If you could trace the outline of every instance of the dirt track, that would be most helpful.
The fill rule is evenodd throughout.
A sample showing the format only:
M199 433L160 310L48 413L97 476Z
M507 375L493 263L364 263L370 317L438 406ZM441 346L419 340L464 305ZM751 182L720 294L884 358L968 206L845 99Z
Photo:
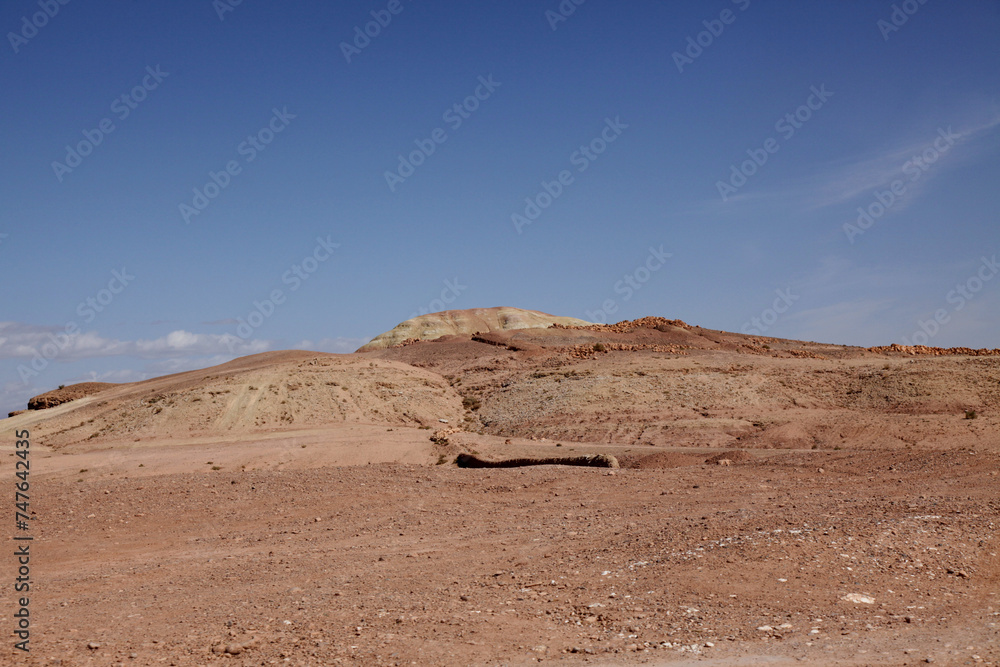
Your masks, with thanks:
M36 656L60 657L64 664L269 664L529 664L539 659L614 664L703 656L731 661L743 655L807 660L812 664L913 664L930 656L945 665L1000 658L1000 560L997 556L998 460L994 453L791 453L730 465L698 465L656 470L606 470L552 466L504 470L474 470L393 464L279 471L217 471L137 477L109 470L99 476L68 470L38 484L40 525ZM215 658L211 648L247 644L237 657ZM844 601L852 593L874 597L874 605Z

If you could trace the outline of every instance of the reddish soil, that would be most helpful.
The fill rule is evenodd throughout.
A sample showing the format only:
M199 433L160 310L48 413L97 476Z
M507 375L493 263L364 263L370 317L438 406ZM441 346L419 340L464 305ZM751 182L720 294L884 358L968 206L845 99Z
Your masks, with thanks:
M13 480L14 430L31 430L33 531L30 656L2 648L0 663L31 665L465 665L578 664L831 665L1000 664L1000 359L994 356L907 354L750 337L649 320L649 326L492 332L481 341L462 335L348 356L289 351L249 357L215 368L111 388L58 406L9 418L2 479ZM457 469L452 462L461 451L492 458L615 455L623 469L547 466L507 469ZM13 589L0 586L0 624L13 629ZM592 359L573 356L589 345Z

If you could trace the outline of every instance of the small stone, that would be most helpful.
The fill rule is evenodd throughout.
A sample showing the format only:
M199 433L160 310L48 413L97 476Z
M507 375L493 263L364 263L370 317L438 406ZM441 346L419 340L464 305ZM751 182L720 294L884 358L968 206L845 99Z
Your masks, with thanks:
M244 647L239 644L234 643L226 646L225 651L226 654L235 655L239 655L244 652Z
M95 650L99 649L101 645L98 643L94 642L90 642L87 644L87 648L91 650Z
M874 604L875 600L873 597L855 593L845 595L841 598L842 600L858 604Z
M771 632L775 629L771 626L767 625L762 625L764 626L759 626L755 629L762 632Z

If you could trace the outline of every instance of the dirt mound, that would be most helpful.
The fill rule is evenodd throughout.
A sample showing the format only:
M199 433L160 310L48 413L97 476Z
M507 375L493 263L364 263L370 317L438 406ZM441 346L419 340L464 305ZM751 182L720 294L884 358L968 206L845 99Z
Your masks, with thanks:
M89 398L87 402L43 421L38 430L48 445L59 446L88 440L161 437L213 436L328 425L346 422L413 426L439 424L441 419L455 424L463 418L462 398L440 375L398 362L341 355L298 352L289 354L268 354L245 358L215 367L118 387Z
M447 335L471 335L479 333L549 327L555 324L574 325L585 325L589 323L576 318L555 316L540 312L506 307L446 311L424 315L402 322L391 330L377 336L356 351L363 352L387 348L402 344L411 344L415 340L431 340Z
M85 382L62 387L39 395L32 398L28 401L28 410L41 410L51 408L119 385L113 383Z

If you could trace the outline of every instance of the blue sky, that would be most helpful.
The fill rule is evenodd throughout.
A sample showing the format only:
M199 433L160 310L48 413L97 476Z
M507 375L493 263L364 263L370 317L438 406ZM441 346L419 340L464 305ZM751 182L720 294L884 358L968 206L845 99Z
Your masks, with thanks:
M291 347L344 352L415 314L439 309L510 305L600 321L659 315L719 329L846 344L918 343L1000 348L1000 281L996 267L1000 165L1000 4L993 0L803 2L747 0L690 3L575 1L453 3L431 0L283 4L244 0L115 3L114 10L79 1L14 0L0 8L1 45L0 216L0 410L19 409L30 395L82 380L128 381L209 365L252 352Z

